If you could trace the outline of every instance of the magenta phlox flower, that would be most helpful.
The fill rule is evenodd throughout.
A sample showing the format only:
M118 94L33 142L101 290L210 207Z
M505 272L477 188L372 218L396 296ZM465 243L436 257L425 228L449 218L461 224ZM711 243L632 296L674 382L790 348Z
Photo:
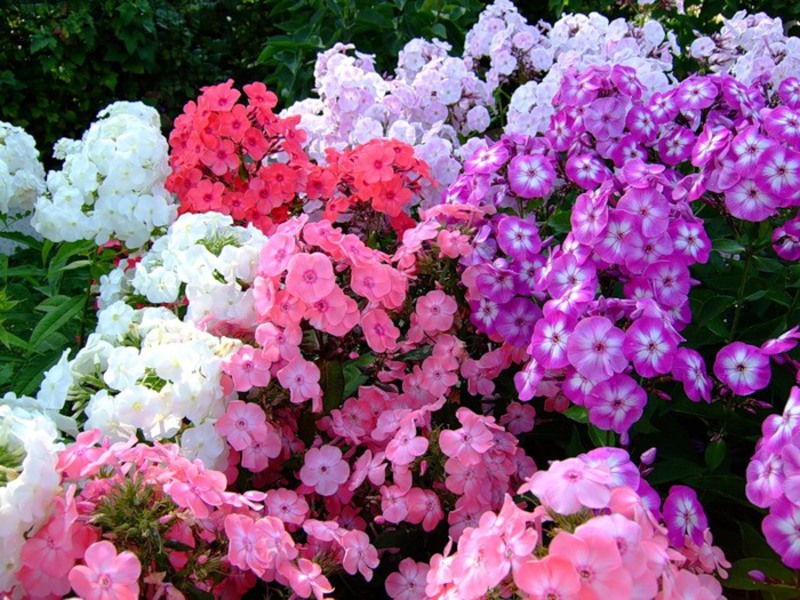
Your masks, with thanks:
M601 234L607 225L609 212L608 210L607 193L603 193L603 186L593 192L585 192L578 197L572 210L571 218L572 232L576 240L583 244L592 245Z
M714 374L737 395L745 396L768 386L771 375L769 357L757 347L740 342L734 342L724 347L717 355L713 368Z
M546 197L552 188L556 175L552 159L544 154L516 155L510 162L508 168L508 183L512 192L525 199Z
M640 418L647 402L647 395L643 388L632 378L627 375L618 373L594 386L586 398L585 404L588 409L590 422L601 429L612 430L620 434L626 433L631 426Z
M773 144L763 152L758 160L754 177L756 185L764 192L774 197L782 206L787 205L796 198L800 184L800 153L777 144Z
M586 318L580 321L570 335L567 344L567 354L570 364L583 376L597 382L604 381L616 373L620 373L627 367L628 363L621 348L626 335L607 318L598 316Z
M663 320L656 318L644 317L638 319L628 328L623 346L623 351L626 358L632 362L637 372L644 377L653 377L671 372L675 350L677 349L677 336L666 328Z
M708 526L707 518L694 490L686 486L678 485L671 487L669 494L664 503L662 514L668 530L668 537L671 544L678 548L682 548L685 544L685 536L689 537L696 545L702 546L704 541L704 533Z
M499 221L497 228L497 241L501 250L514 259L519 259L536 254L541 248L541 239L534 221L530 219L523 219L505 214Z
M688 348L679 348L675 354L672 366L672 373L675 379L683 383L686 394L692 401L697 402L701 401L710 402L711 398L712 381L707 374L705 362L701 355L695 350Z
M569 362L567 355L567 341L576 324L576 320L572 317L559 311L551 311L548 315L536 322L528 351L536 360L539 364L548 369L559 369L567 366Z

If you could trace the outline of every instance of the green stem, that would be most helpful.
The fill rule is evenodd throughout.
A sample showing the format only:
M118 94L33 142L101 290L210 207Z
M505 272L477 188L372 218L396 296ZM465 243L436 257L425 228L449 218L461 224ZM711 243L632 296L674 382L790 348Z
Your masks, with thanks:
M745 258L743 272L738 292L735 312L728 340L728 343L733 343L739 322L743 305L743 300L751 259L751 250L747 246L745 249Z
M90 263L87 269L87 279L85 300L81 318L80 338L79 343L82 348L85 344L85 341L89 308L91 298L92 276L93 256L93 252L90 250L87 258Z

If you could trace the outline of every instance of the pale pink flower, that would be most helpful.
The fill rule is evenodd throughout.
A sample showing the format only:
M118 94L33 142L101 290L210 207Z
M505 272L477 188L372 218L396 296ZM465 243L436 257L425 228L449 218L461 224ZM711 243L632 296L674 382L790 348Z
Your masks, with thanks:
M396 348L397 339L400 335L400 331L394 324L387 314L383 309L373 309L364 313L361 318L361 327L369 347L374 351L378 353L390 352Z
M426 596L425 592L426 580L430 567L426 564L422 562L416 562L410 558L406 558L399 563L399 572L391 573L387 578L385 584L386 592L392 600L424 600Z
M300 479L306 485L313 488L319 494L323 496L331 496L335 494L340 486L346 482L350 474L350 468L348 464L342 457L342 452L335 446L326 445L319 448L312 448L305 455L304 465L299 472Z
M347 532L342 538L341 544L345 551L342 561L342 566L347 573L353 575L357 572L361 573L365 580L371 581L373 574L373 570L379 565L379 560L376 548L370 544L368 535L362 531L355 530Z
M139 587L138 580L141 573L141 566L136 556L131 551L124 551L118 554L113 544L107 541L101 541L93 544L87 549L84 558L85 565L75 565L69 573L69 580L75 593L86 600L136 600L139 596Z
M449 330L453 323L455 313L457 309L456 301L450 296L439 290L434 290L419 298L416 303L417 322L423 329L427 333L432 334Z
M312 399L312 410L316 412L321 411L321 389L318 383L321 375L318 367L313 363L298 356L290 361L281 369L277 373L278 380L282 386L290 391L290 399L292 403L299 404L308 399Z
M541 560L532 556L524 562L514 574L514 581L521 590L527 593L530 600L577 600L581 587L580 577L571 563L567 560L558 556L548 556Z
M332 264L330 258L324 254L315 252L310 254L302 253L294 255L288 263L288 272L286 278L286 288L290 293L308 303L312 303L320 300L332 292L336 285Z

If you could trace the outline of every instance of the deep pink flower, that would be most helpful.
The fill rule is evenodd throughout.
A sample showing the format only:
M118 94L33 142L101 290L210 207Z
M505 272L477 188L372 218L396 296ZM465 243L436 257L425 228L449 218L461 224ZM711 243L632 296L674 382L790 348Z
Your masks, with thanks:
M688 397L695 402L703 401L710 402L711 398L710 394L712 387L712 383L706 372L706 366L702 357L697 351L687 348L680 348L676 352L672 368L673 377L684 384L684 388Z
M389 352L395 349L397 340L400 335L400 331L394 324L388 315L383 309L377 308L365 312L361 318L361 327L368 345L374 352L379 353Z
M319 385L320 373L319 368L313 363L299 356L289 361L277 374L278 380L282 386L290 391L290 399L292 403L298 404L308 399L312 399L312 409L315 413L322 409L321 402L321 389Z
M141 573L141 566L136 556L131 551L124 551L118 554L113 544L107 541L101 541L93 544L87 549L84 558L85 565L75 565L69 573L69 580L75 593L88 600L136 600L139 596L139 587L138 580Z
M623 346L624 356L631 361L639 374L644 377L653 377L668 373L672 368L674 354L677 348L677 341L676 336L673 332L669 331L661 319L650 317L643 317L638 319L628 328Z
M555 310L536 322L528 350L540 365L549 369L557 369L565 367L570 363L567 354L567 341L575 325L575 319L559 311Z

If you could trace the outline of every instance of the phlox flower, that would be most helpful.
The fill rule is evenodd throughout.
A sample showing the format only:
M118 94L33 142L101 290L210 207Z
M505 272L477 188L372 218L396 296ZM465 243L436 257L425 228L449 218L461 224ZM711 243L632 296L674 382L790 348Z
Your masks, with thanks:
M487 426L485 418L472 412L463 406L456 411L456 415L463 427L457 430L445 430L441 432L439 439L440 448L445 455L456 458L466 465L474 465L481 461L481 455L488 451L494 444L494 436Z
M549 556L562 558L570 563L579 576L581 584L581 598L596 600L611 598L628 598L631 594L632 582L629 574L623 567L616 541L613 537L600 535L595 532L583 532L580 536L561 531L552 541L549 548Z
M275 277L281 274L287 270L290 260L297 252L296 237L287 234L279 233L270 237L260 252L259 259L258 273L268 277Z
M710 394L712 387L712 383L706 372L706 366L702 357L697 351L687 348L679 348L676 353L673 361L672 370L673 377L684 384L684 388L688 397L695 402L703 401L710 402L711 398Z
M521 297L516 297L501 307L499 315L495 322L495 330L500 335L510 344L518 348L524 348L531 339L534 325L541 316L541 310L531 300Z
M400 331L394 324L385 311L381 309L373 309L364 313L361 318L361 327L367 342L371 349L377 353L381 353L395 350L397 339L400 335Z
M519 400L523 401L527 401L533 398L540 383L544 377L545 373L545 368L538 362L536 358L531 358L519 372L514 375L514 381Z
M299 404L308 399L312 399L312 409L315 413L321 409L321 389L319 385L320 371L315 364L299 356L289 361L284 367L276 373L281 386L290 391L290 399L292 403Z
M269 459L277 458L280 454L282 450L282 440L280 435L270 426L269 426L266 434L255 434L251 443L242 452L242 458L241 462L242 466L253 472L259 472L265 470L269 463Z
M671 544L678 548L685 547L685 536L689 536L696 545L702 546L704 539L704 533L708 526L707 518L694 490L686 486L677 485L670 488L669 494L663 505L662 514L668 530L668 537Z
M254 437L265 437L268 431L266 421L266 414L259 404L234 400L229 403L225 414L216 421L215 426L217 433L226 438L231 447L240 452L253 443Z
M585 404L589 411L589 419L591 423L605 430L612 430L620 434L625 433L641 416L647 401L647 395L643 388L632 378L623 374L615 374L610 378L595 385L585 400Z
M282 522L297 525L302 525L309 513L309 506L305 499L294 491L282 488L269 490L267 493L264 505L269 515L279 518Z
M763 186L759 186L756 180L744 178L725 191L725 205L732 215L737 218L754 222L760 222L768 218L776 213L780 202L770 193L764 191Z
M319 494L323 496L331 496L335 494L340 486L346 482L350 473L350 466L342 457L342 452L335 446L326 445L319 448L311 448L305 455L304 464L299 473L301 481L306 485L313 488Z
M800 153L782 146L775 144L763 151L756 165L755 182L760 189L778 199L787 200L795 197L800 187Z
M391 573L387 578L385 584L385 588L388 595L393 600L423 600L426 596L425 591L427 575L430 569L428 564L420 562L416 562L410 558L406 558L399 563L398 572Z
M406 499L408 510L408 514L405 520L413 524L421 523L424 531L429 532L434 530L444 516L439 499L435 492L431 490L425 490L416 487L409 490Z
M770 139L760 134L758 126L751 126L745 128L734 137L731 144L731 148L735 157L735 165L737 170L743 177L748 178L753 176L757 165L762 154L771 144Z
M594 249L598 256L610 264L620 264L624 262L625 252L630 236L635 234L639 228L639 224L636 218L628 212L614 209L610 211L606 228L599 236Z
M585 192L577 197L570 216L573 235L577 241L583 244L592 244L603 231L608 223L608 204L605 196L596 192Z
M264 348L277 349L281 359L289 361L299 356L300 352L299 346L302 341L302 328L296 324L288 324L285 328L279 327L270 322L266 322L259 325L256 329L255 336L256 342Z
M597 275L594 261L588 260L582 263L575 254L564 254L553 261L551 270L547 277L547 291L555 298L561 298L571 291L576 290L584 290L593 294L597 284Z
M610 171L598 157L590 154L583 154L578 156L571 156L567 161L565 169L568 178L585 189L592 189L601 184L604 180L610 176Z
M534 407L529 404L523 404L519 402L510 402L505 413L500 420L500 424L504 425L509 433L516 435L532 431L534 427L536 412Z
M532 220L527 220L505 214L499 221L497 228L497 241L500 249L508 255L516 259L521 259L539 252L541 248L541 242L536 225Z
M464 169L466 173L487 174L495 173L508 161L509 151L503 143L498 142L489 147L480 149L473 154L464 164Z
M789 107L783 106L779 106L768 111L765 116L763 122L764 129L772 136L792 147L796 147L800 141L800 115Z
M620 199L616 208L636 217L642 234L646 237L656 237L665 232L669 224L669 206L664 195L652 188L642 189L631 188Z
M696 76L691 76L680 84L677 90L676 97L676 101L681 110L699 110L710 107L716 99L718 92L716 85L708 78Z
M768 356L757 347L740 342L733 342L720 350L715 360L713 367L714 374L737 395L744 396L751 394L755 391L765 388L769 382L771 374Z
M689 293L691 284L688 266L672 260L662 260L652 264L644 271L643 276L650 281L657 300L665 307L670 308L679 306L684 303Z
M523 562L514 574L514 580L518 587L527 594L527 598L534 600L578 600L581 589L581 580L572 563L561 556L548 556L540 560L532 556L527 561Z
M659 153L662 161L668 165L677 165L683 162L689 158L695 141L695 135L690 129L680 126L673 126L668 129L666 133L661 136L658 145Z
M520 489L519 493L531 492L539 498L544 505L563 515L575 514L583 507L599 509L607 506L611 496L609 485L611 478L608 472L592 468L578 458L571 458L552 463L548 470L535 472Z
M209 149L204 152L201 157L201 161L217 176L221 176L225 174L229 171L235 171L239 165L239 159L233 142L229 140L222 140L215 149Z
M139 589L138 580L141 573L141 566L136 556L132 552L124 551L118 554L112 543L107 541L101 541L93 544L87 549L84 558L85 565L75 565L69 573L69 580L73 589L80 597L89 600L136 600L139 596Z
M433 334L449 330L453 323L455 314L457 309L457 304L454 298L440 290L434 290L417 299L416 306L417 323L421 326L426 333Z
M425 437L416 435L416 428L411 421L406 421L400 428L386 447L386 458L396 465L407 465L411 463L418 457L424 455L428 448L429 442Z
M371 263L364 265L354 264L351 271L351 288L357 294L367 299L371 302L377 304L381 303L384 298L391 293L392 289L391 267L378 263Z
M570 335L567 341L567 356L571 365L583 376L597 382L607 379L616 373L620 373L627 367L628 363L623 354L622 347L625 336L624 332L614 326L610 320L604 317L590 317L581 320Z
M322 299L333 291L336 286L331 259L324 254L316 252L310 254L304 253L294 254L288 264L288 272L286 278L286 288L290 293L308 303L312 303Z
M621 136L625 126L625 103L619 96L609 96L596 99L586 107L583 116L583 123L586 128L597 140L601 141Z
M209 508L222 505L224 500L224 493L227 486L226 476L222 472L200 469L194 464L189 464L187 468L178 476L168 481L164 486L164 492L169 495L178 506L184 508L190 508L196 518L201 519L207 518L211 512Z
M367 581L371 581L373 575L372 570L378 566L379 562L378 553L374 546L369 543L369 537L362 531L355 530L345 533L342 539L341 544L345 552L342 561L342 566L347 573L353 575L359 571Z
M677 348L677 342L675 334L669 331L661 319L650 317L640 317L628 328L623 346L623 351L626 358L631 361L639 374L644 377L653 377L671 372L674 354Z
M569 362L567 355L567 341L571 332L575 326L575 319L557 310L553 310L535 323L530 343L528 350L541 366L548 369L559 369L567 366Z
M430 356L423 361L422 366L422 379L421 384L423 388L435 397L443 396L450 388L458 383L458 362L454 357L450 356L445 357L437 356Z
M543 154L531 154L529 155L517 155L510 161L508 169L508 178L509 186L514 193L523 198L543 198L550 192L556 175L551 160Z
M778 499L784 495L784 482L783 463L780 454L769 453L757 453L751 460L747 467L746 476L747 481L746 490L746 495L749 501L757 506L764 508L772 506Z
M321 567L316 563L304 558L300 558L297 562L297 566L289 562L284 562L279 565L279 571L288 581L292 591L302 598L308 598L313 594L316 600L323 600L325 594L333 593L333 588L329 581L322 573Z
M706 263L710 255L711 243L700 219L690 220L679 218L672 221L668 230L675 252L673 259L676 255L687 263Z
M760 349L765 354L770 356L785 353L795 348L800 340L800 326L795 326L776 338L770 339L763 343Z
M395 174L394 168L395 152L393 148L387 144L376 143L363 146L362 145L357 164L353 167L355 171L365 184L370 185L380 182L387 182L394 178Z
M273 348L261 350L245 344L233 356L223 363L223 370L230 375L233 380L234 389L241 392L248 391L252 388L266 386L270 380L270 369L272 362L278 359L279 355L277 349Z
M269 566L269 561L266 556L266 549L263 538L263 533L256 525L256 521L248 516L236 514L230 514L225 517L224 524L225 534L229 542L228 559L232 565L244 570L250 570L261 577Z

